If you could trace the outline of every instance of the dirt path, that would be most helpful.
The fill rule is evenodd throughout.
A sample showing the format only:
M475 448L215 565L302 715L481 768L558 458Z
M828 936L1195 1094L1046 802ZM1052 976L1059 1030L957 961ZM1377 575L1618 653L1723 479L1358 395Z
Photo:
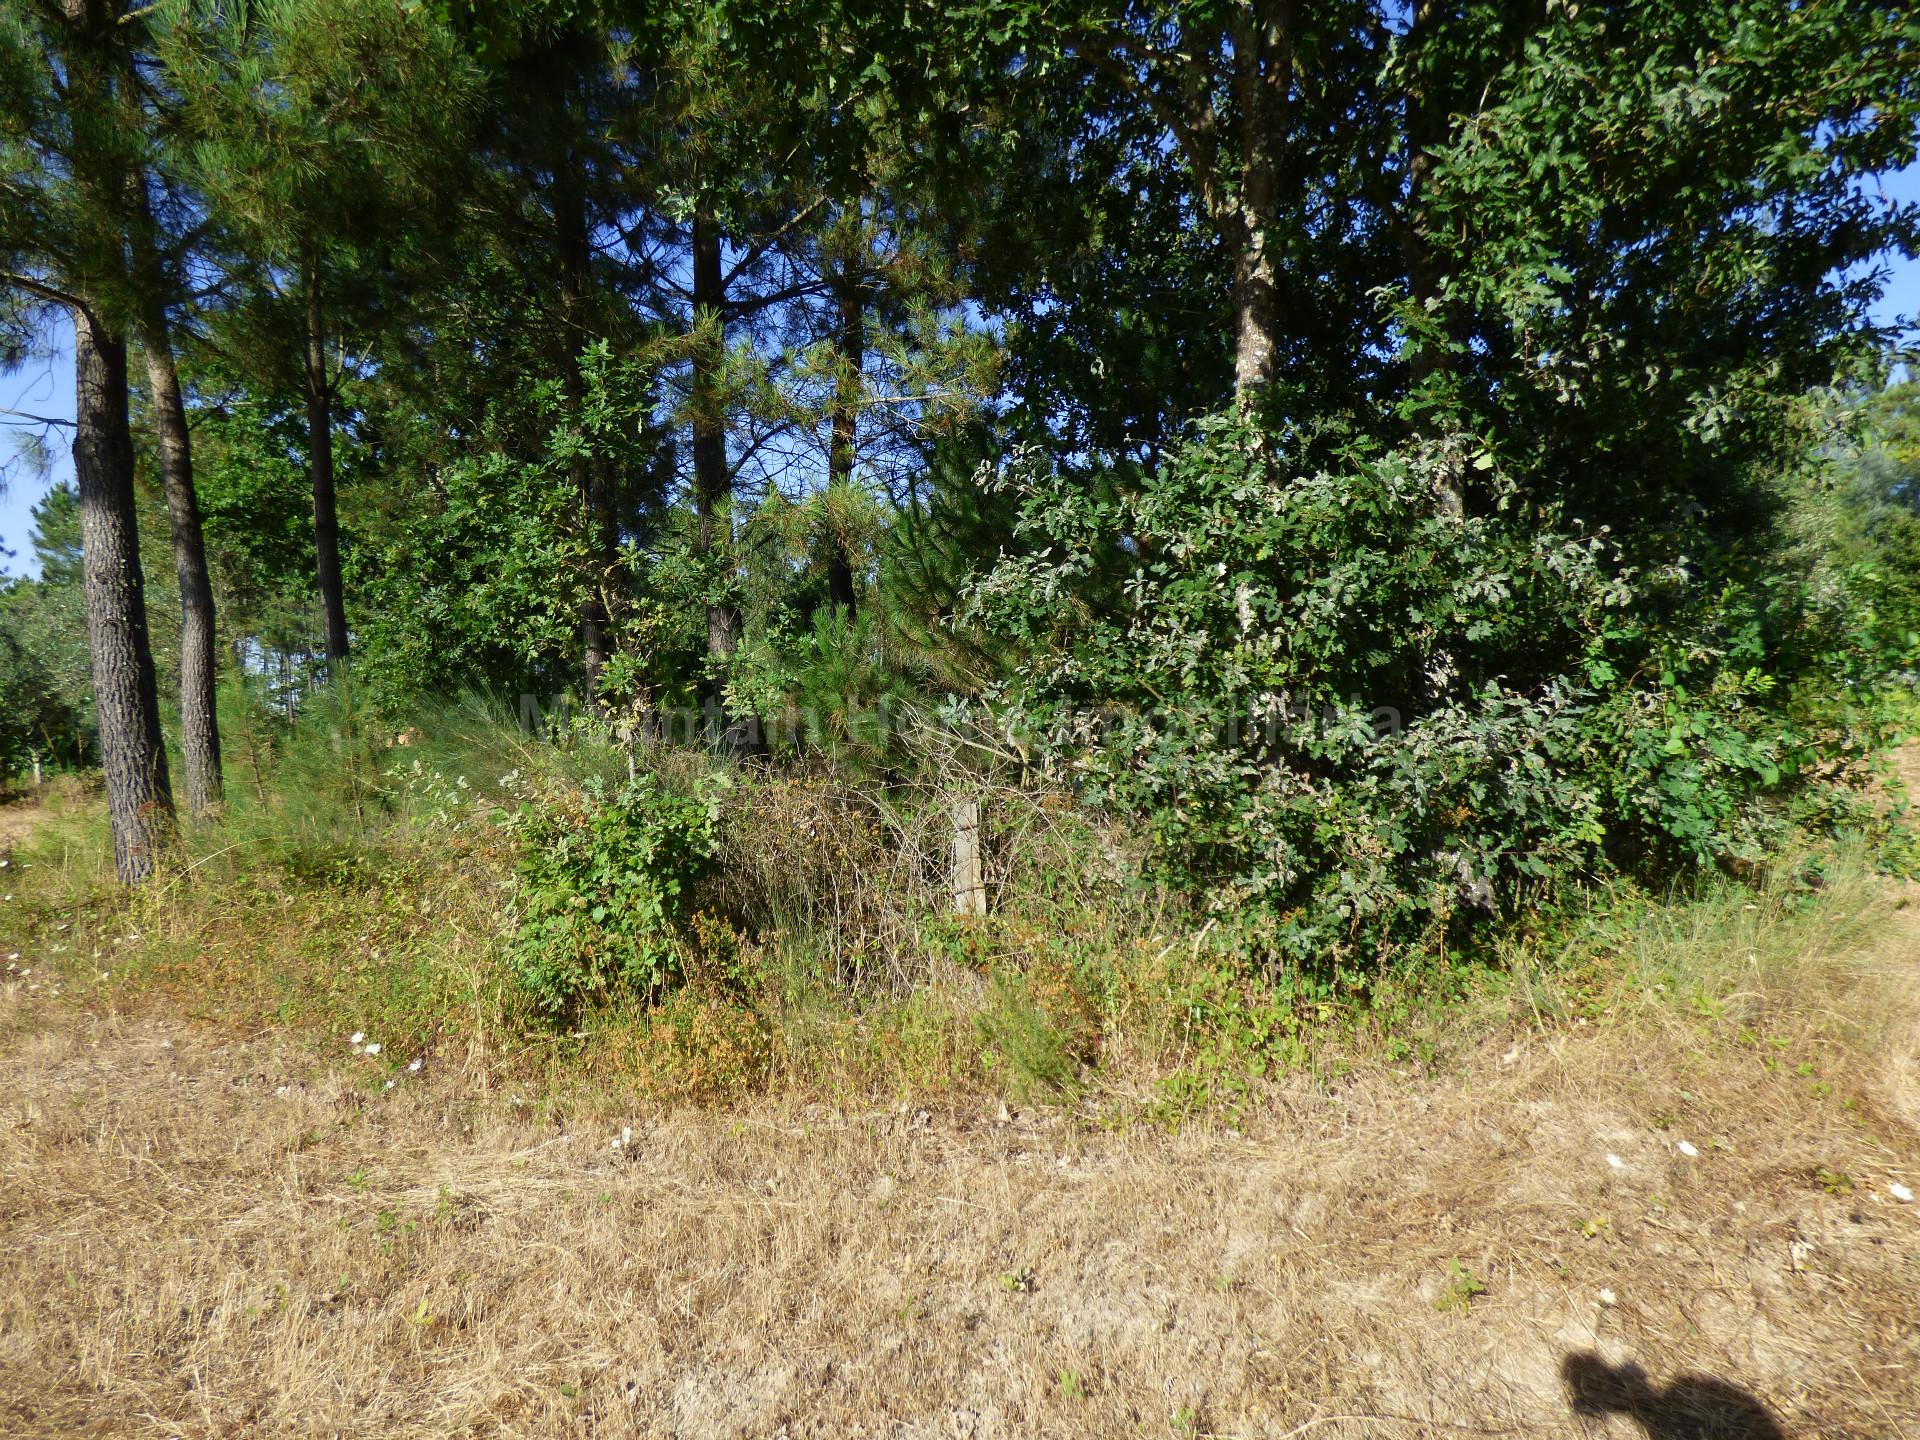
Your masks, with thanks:
M38 806L27 802L0 803L0 859L8 856L16 845L27 837L40 821L44 813Z
M0 1432L16 1436L631 1435L705 1437L1300 1436L1920 1436L1920 1205L1899 1203L1893 1185L1920 1187L1920 1143L1895 1100L1902 1066L1726 1040L1686 1019L1499 1042L1454 1080L1364 1077L1330 1093L1303 1086L1280 1093L1250 1134L1085 1131L1057 1118L765 1106L745 1113L607 1114L563 1128L451 1074L422 1073L385 1092L366 1061L321 1065L288 1040L236 1041L166 1017L91 1010L11 976L0 995ZM1920 929L1902 914L1864 968L1914 967Z

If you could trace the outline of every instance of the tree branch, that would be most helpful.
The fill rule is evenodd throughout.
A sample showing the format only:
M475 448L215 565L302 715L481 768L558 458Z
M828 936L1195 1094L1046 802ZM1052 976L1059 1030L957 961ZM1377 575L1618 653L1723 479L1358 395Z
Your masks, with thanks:
M52 303L58 304L87 316L90 320L95 318L87 304L79 297L14 272L0 272L0 284L5 284Z
M789 218L779 228L756 243L725 274L721 283L722 291L767 253L771 248L825 205L828 198L823 193Z
M1086 44L1069 41L1070 49L1129 93L1139 98L1172 134L1194 172L1202 203L1215 221L1222 218L1223 207L1218 180L1217 154L1205 118L1196 122L1192 116L1183 116L1172 101L1099 45L1112 44L1111 37L1102 37L1100 41Z
M1168 70L1183 70L1193 81L1210 86L1217 82L1218 77L1210 65L1200 59L1197 54L1184 51L1168 51L1146 44L1130 33L1120 31L1104 37L1112 47L1150 67Z
M724 300L720 308L730 318L745 318L787 301L818 293L827 283L826 279L816 277L794 283L775 291L738 300Z
M40 415L0 405L0 415L11 416L35 424L73 428L76 422L66 419Z

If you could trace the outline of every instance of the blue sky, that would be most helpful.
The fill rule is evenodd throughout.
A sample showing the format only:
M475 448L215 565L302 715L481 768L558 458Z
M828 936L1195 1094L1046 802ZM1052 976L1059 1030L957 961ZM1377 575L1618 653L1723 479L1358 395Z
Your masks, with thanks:
M57 353L0 376L0 487L0 574L33 573L35 568L26 547L31 511L50 485L71 476L69 433L61 427L45 427L6 412L15 411L70 421L73 414L73 385L70 333L63 321L55 339ZM1920 321L1920 261L1893 257L1888 285L1874 317L1882 322ZM53 456L51 471L40 478L14 459L16 436L46 434ZM1885 179L1885 194L1900 201L1920 202L1920 164Z
M13 371L0 371L0 488L0 553L0 573L32 573L35 569L25 542L31 528L29 513L52 482L71 477L70 434L62 428L42 426L7 412L16 411L71 421L74 411L70 326L62 319L60 327L67 337L56 356L35 359ZM44 435L53 454L52 472L44 479L32 474L28 466L16 458L19 439Z

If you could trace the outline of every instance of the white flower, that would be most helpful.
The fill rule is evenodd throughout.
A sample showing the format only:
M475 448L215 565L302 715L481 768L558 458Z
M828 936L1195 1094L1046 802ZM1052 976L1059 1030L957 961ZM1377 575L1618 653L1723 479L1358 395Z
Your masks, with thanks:
M419 1058L415 1058L407 1067L409 1073L417 1073L423 1068L423 1060Z
M1604 1288L1598 1291L1597 1298L1600 1304L1607 1307L1611 1307L1617 1305L1617 1297L1611 1289Z
M380 1054L381 1046L377 1043L367 1043L364 1048L364 1053L370 1056L374 1056Z
M385 1084L384 1089L389 1091L396 1087L397 1081L390 1078Z
M1913 1190L1907 1186L1898 1182L1890 1182L1888 1186L1889 1193L1898 1201L1902 1203L1911 1203L1915 1198Z
M1610 1153L1605 1154L1605 1161L1609 1167L1618 1170L1622 1170L1626 1168L1625 1162L1616 1154Z
M365 1040L365 1033L357 1031L348 1038L351 1045L358 1046Z
M1679 1140L1676 1145L1676 1149L1683 1155L1690 1158L1698 1157L1699 1152L1696 1146L1685 1140Z

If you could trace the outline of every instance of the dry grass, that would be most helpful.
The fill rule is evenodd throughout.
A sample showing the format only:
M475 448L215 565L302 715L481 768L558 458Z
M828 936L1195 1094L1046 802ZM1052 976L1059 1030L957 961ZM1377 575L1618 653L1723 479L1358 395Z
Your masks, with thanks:
M526 1101L449 1059L383 1088L388 1066L282 1032L247 1039L181 1019L158 998L124 1012L109 998L0 985L0 1430L19 1436L647 1435L791 1437L1652 1435L1920 1435L1920 1206L1894 1201L1890 1184L1920 1185L1913 1064L1920 916L1886 896L1860 923L1751 977L1716 1020L1657 1003L1622 1009L1614 1023L1545 1022L1491 1038L1450 1075L1426 1081L1365 1064L1333 1089L1291 1082L1250 1106L1243 1132L1100 1128L1064 1111L1003 1116L993 1101L936 1114L764 1100L732 1111L629 1109L613 1098Z

